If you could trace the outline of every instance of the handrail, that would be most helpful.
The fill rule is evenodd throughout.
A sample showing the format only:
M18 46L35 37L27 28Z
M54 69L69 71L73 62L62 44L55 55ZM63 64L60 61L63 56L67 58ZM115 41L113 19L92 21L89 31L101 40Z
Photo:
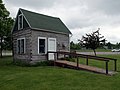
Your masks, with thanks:
M52 51L48 51L48 53L53 53L62 54L69 55L76 56L84 58L94 59L103 61L116 60L118 59L104 57L98 56L88 55L75 53L69 52L64 52L58 51L56 52Z
M81 54L70 52L64 52L58 51L56 52L52 51L48 51L47 54L47 61L48 59L48 54L50 53L54 53L54 60L55 58L54 62L55 64L55 62L58 58L58 54L64 54L64 56L67 55L75 56L77 59L77 68L79 68L79 58L78 60L79 57L84 58L86 58L86 65L88 65L88 59L92 59L96 60L105 61L106 63L106 74L108 74L108 64L109 60L114 60L114 65L115 63L114 67L114 71L117 71L117 64L116 63L117 59L104 57L97 56L89 55Z

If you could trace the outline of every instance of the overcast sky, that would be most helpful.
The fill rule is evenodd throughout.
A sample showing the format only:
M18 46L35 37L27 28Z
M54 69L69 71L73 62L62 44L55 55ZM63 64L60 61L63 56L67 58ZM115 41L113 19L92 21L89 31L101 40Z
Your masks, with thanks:
M99 27L100 29L100 33L105 36L106 40L111 42L114 43L120 42L120 0L3 0L4 3L8 11L10 11L12 17L16 17L16 15L18 11L19 8L21 8L33 11L39 13L56 17L59 17L66 25L72 33L73 35L71 39L72 40L75 42L83 36L81 35L85 35L85 33L90 33L97 30Z

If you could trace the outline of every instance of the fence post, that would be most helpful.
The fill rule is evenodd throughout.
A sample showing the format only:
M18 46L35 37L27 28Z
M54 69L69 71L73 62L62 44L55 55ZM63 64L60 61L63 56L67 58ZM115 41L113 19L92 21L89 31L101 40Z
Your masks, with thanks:
M88 57L87 55L86 61L86 65L88 65Z
M108 74L108 61L106 61L106 74Z
M116 61L118 60L114 60L115 68L114 66L114 71L117 71L117 66Z
M58 57L58 51L57 54L57 61L59 58L58 59L59 55Z
M79 59L77 55L77 69L79 69Z
M47 61L48 59L48 51L46 55Z
M56 66L56 53L54 53L54 66Z

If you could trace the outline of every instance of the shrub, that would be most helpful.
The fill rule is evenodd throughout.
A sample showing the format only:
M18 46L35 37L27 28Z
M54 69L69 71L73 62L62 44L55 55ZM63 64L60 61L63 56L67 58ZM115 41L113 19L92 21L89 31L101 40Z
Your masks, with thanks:
M54 64L50 61L43 61L39 62L34 63L36 64L31 64L31 66L52 66Z
M67 58L69 57L65 58L65 60L75 62L75 58Z
M50 61L46 61L36 62L31 64L27 62L22 61L18 61L14 63L15 65L24 67L28 66L26 67L31 67L44 66L52 66L54 64Z

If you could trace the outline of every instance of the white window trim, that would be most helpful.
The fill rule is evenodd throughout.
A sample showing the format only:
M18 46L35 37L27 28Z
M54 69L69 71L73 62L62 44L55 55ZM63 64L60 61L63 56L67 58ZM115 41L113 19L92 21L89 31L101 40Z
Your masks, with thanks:
M18 14L18 30L23 29L23 15L21 13L19 16ZM22 28L20 28L20 22L19 24L20 18L19 17L22 16Z
M20 40L24 39L24 53L23 54L27 53L26 52L26 42L25 38L18 38L17 41L17 55L18 53L18 40ZM21 43L21 42L20 41L20 43ZM20 54L21 54L21 53L20 52Z
M39 39L45 39L45 55L47 52L47 38L45 37L38 37L38 54L42 54L40 53L39 52Z

